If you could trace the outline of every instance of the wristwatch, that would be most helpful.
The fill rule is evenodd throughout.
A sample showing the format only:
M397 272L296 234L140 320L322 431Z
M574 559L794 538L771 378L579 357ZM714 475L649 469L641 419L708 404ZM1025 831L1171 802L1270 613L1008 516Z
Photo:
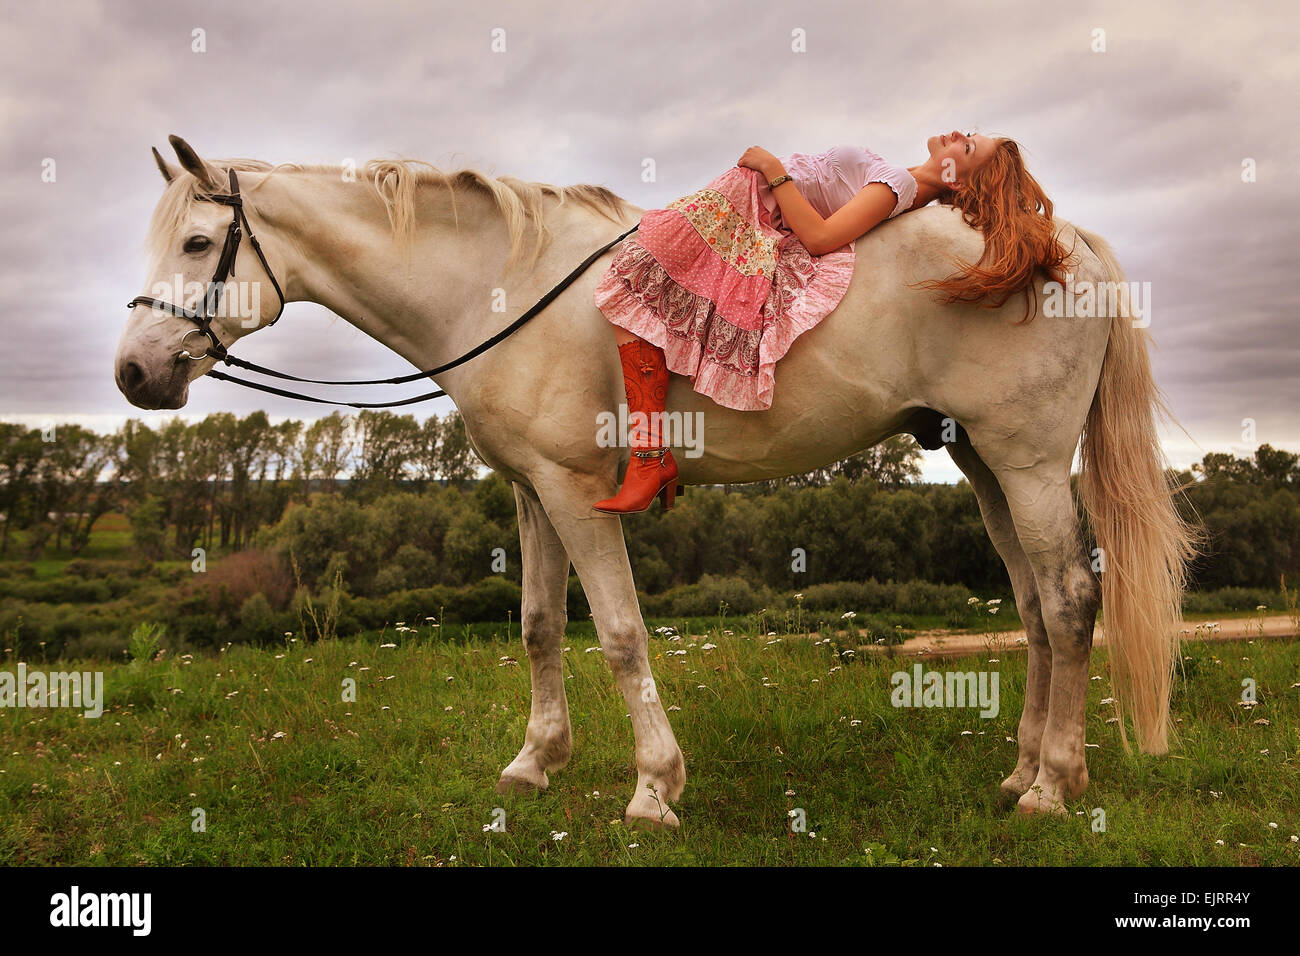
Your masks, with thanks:
M769 187L773 189L786 182L793 180L793 177L787 174L782 174L768 183Z

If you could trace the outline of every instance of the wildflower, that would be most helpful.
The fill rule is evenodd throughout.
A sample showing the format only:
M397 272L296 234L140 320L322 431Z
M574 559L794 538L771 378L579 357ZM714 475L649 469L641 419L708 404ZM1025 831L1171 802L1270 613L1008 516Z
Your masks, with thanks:
M848 611L841 615L841 619L846 620L853 620L856 616L856 612Z
M980 603L978 597L970 597L967 601L968 606L975 605Z
M286 736L286 733L282 731L279 731L272 735L271 740L280 739Z
M380 645L380 648L389 649L395 648L397 645L394 643L386 643Z
M551 836L552 840L558 842L563 840L568 835L567 831L551 831Z

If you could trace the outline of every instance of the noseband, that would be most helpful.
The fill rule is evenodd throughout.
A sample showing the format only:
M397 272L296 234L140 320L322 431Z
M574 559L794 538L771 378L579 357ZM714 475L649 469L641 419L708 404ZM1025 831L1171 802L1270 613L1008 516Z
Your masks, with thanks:
M373 380L320 380L300 377L274 370L233 356L220 341L212 327L227 280L233 273L242 235L241 220L251 244L276 290L281 306L267 327L278 321L285 307L284 295L247 220L235 170L230 169L230 195L200 194L197 199L232 206L232 218L216 270L203 298L203 313L152 297L138 296L128 303L128 310L143 305L189 320L196 325L182 337L182 348L189 336L197 333L207 337L209 346L198 356L185 349L180 356L195 361L212 358L231 366L293 382L335 386L403 384L431 377L467 362L506 338L542 311L598 259L610 249L639 228L639 222L594 252L513 323L458 358L435 368L392 378ZM212 369L207 376L271 394L321 404L332 404L355 408L386 408L412 404L446 396L446 391L439 390L399 401L382 403L337 402L235 377Z
M283 313L285 302L284 296L245 214L236 171L232 168L229 172L230 191L229 195L215 194L199 194L196 199L226 205L232 207L232 217L216 269L203 297L203 313L152 297L139 296L127 303L128 310L143 305L187 319L197 325L182 338L182 348L189 336L197 333L207 337L209 344L203 353L196 355L185 349L181 356L193 360L201 360L209 357L224 361L229 354L211 326L217 316L227 281L233 275L242 235L241 221L251 244L279 297L279 310L268 325L274 325Z

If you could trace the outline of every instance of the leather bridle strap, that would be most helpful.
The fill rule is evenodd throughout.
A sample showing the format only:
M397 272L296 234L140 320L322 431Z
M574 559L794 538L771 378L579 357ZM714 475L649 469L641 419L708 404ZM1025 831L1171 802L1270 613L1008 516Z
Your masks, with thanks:
M138 296L127 304L129 309L144 305L190 320L209 341L209 348L200 356L184 353L190 359L209 357L238 368L293 382L337 386L403 384L431 377L468 362L508 337L541 312L603 255L639 228L639 222L591 254L513 323L458 358L432 369L384 379L364 380L320 380L291 375L232 356L213 331L211 323L216 318L225 282L233 273L241 237L241 222L255 251L279 297L280 307L268 326L275 324L283 313L285 305L284 295L247 220L235 170L230 169L230 195L199 195L197 199L229 205L233 209L232 219L214 276L204 295L202 313L152 297ZM382 403L341 402L324 399L238 378L213 369L206 373L210 377L279 396L317 403L359 408L383 408L412 404L445 396L447 392L439 390L399 401Z
M247 231L249 240L276 292L279 302L279 309L267 326L274 325L282 315L286 304L282 290L249 223L243 207L236 171L232 168L229 172L230 193L226 195L216 194L200 194L196 199L232 206L232 218L214 274L203 296L203 313L152 297L138 296L127 304L128 310L143 305L190 320L211 343L202 356L185 355L192 359L207 356L223 360L229 354L211 326L219 311L220 302L227 280L233 275L242 236L240 222Z
M254 371L315 385L396 385L445 372L480 355L521 328L552 302L598 259L642 227L638 221L631 229L606 243L582 261L580 265L556 284L526 312L495 335L458 358L425 372L416 372L394 378L377 378L373 381L322 381L317 378L300 378L237 359L232 355L226 355L226 364L236 364ZM314 402L318 405L339 405L349 408L394 408L444 397L447 393L440 389L397 402L340 402L266 385L220 372L213 368L208 374L220 381L228 381L245 388L306 402Z
M594 252L513 323L473 349L452 361L431 369L389 378L370 380L322 380L300 377L272 369L226 354L220 359L227 365L285 380L309 384L337 386L404 384L424 379L452 369L478 356L512 334L542 311L590 267L600 257L639 228L638 223ZM222 380L244 383L242 379L221 375Z
M511 324L473 349L454 360L430 370L385 380L333 382L305 379L301 379L228 357L227 364L236 364L283 378L315 384L399 384L438 374L456 367L478 356L509 336L541 312L590 267L596 261L613 247L639 228L638 223L591 254L528 310ZM328 404L361 409L395 407L413 404L446 396L446 392L442 389L394 402L372 403L333 401L234 377L213 369L206 373L211 377L275 395L321 404Z

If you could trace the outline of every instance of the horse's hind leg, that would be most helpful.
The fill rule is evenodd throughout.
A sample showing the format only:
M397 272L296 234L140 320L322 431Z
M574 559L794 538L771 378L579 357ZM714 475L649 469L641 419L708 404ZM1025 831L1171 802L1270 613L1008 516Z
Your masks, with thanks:
M1041 741L1047 716L1052 668L1052 656L1047 631L1042 617L1038 589L1030 563L1019 541L1006 498L996 478L970 444L968 436L962 431L958 441L947 444L949 454L968 479L976 496L988 534L1006 567L1011 581L1019 615L1026 629L1028 642L1028 663L1024 706L1018 728L1018 759L1015 769L1002 783L1000 789L1004 798L1014 802L1030 788L1038 775Z
M522 631L531 671L531 707L524 746L517 757L503 771L496 789L502 794L517 789L546 789L549 783L546 771L561 768L571 755L571 732L563 674L562 647L567 619L566 606L569 557L533 490L515 482L515 488L523 563Z
M1040 745L1038 772L1030 788L1019 798L1018 809L1023 812L1065 812L1065 801L1081 795L1088 782L1085 754L1085 727L1088 668L1095 619L1100 601L1100 587L1082 543L1077 512L1069 487L1069 455L1060 460L1042 461L1027 467L998 464L1023 456L1026 450L1002 458L1003 448L992 454L981 448L981 455L991 467L1005 495L1021 545L1034 574L1051 653L1049 702Z

